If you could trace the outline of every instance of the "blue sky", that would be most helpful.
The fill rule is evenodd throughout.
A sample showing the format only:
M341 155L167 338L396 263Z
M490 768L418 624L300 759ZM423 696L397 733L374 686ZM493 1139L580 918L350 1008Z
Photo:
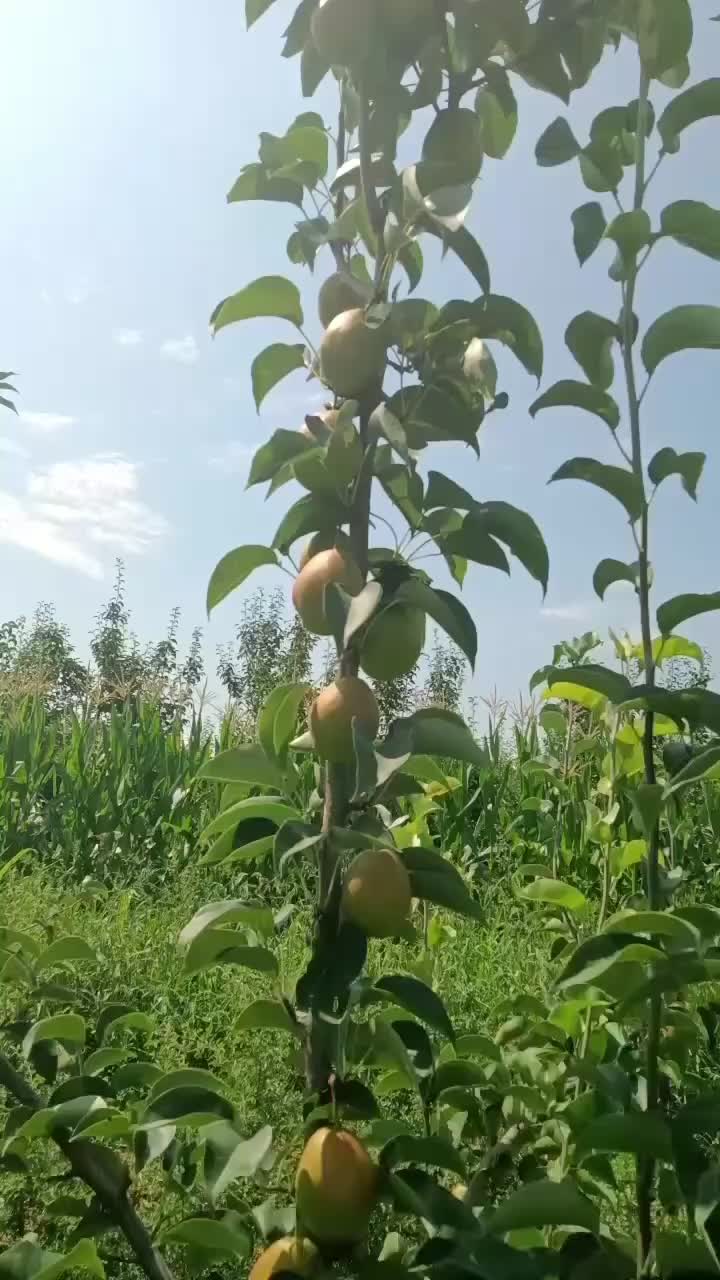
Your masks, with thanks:
M235 544L271 540L289 490L265 504L261 490L244 491L249 456L274 427L296 427L318 397L300 378L282 383L256 415L250 389L249 362L270 340L295 340L270 321L246 324L209 339L207 320L216 301L260 275L280 271L299 283L313 325L315 282L283 257L293 209L265 204L226 206L225 194L243 164L256 158L258 131L282 132L302 108L297 65L279 59L279 36L292 7L284 0L251 33L245 33L242 1L128 0L114 7L97 0L4 0L4 65L0 85L0 279L0 366L17 370L21 419L0 418L0 618L31 612L39 599L53 599L82 647L90 621L110 591L115 555L125 557L135 626L143 638L158 637L173 604L182 606L186 632L203 619L206 580L218 558ZM479 658L473 691L513 696L560 638L585 629L636 624L632 593L612 587L604 606L592 596L591 573L602 556L633 559L628 529L617 504L581 483L545 484L555 467L574 453L617 461L602 423L572 410L547 411L532 422L527 412L536 387L508 353L497 352L511 406L482 429L480 462L462 448L428 450L428 465L450 473L480 498L505 499L531 511L544 531L552 560L548 599L517 565L511 577L471 567L463 595L479 626ZM606 277L612 248L603 245L581 272L571 247L570 212L588 197L575 164L541 171L532 156L535 139L564 106L545 94L520 92L520 130L506 160L486 163L469 222L489 257L495 289L524 302L540 322L546 341L545 385L578 372L562 341L567 321L585 307L614 315L618 294ZM718 355L693 352L661 367L646 401L647 456L665 444L709 452L697 507L669 480L657 501L652 530L657 602L683 590L717 590L720 453L717 447ZM719 301L720 264L661 243L642 282L638 305L643 325L676 303ZM709 122L686 133L681 153L662 167L651 191L654 209L682 196L720 205L717 133ZM569 116L581 140L596 110L636 96L633 59L608 54L592 85L573 99ZM478 292L463 268L428 251L431 265L420 291L434 301ZM695 80L715 72L720 34L709 0L699 0L692 73ZM208 656L230 635L242 597L234 596L214 616L206 632ZM717 614L688 625L688 633L720 656ZM267 574L248 585L286 584L284 576Z

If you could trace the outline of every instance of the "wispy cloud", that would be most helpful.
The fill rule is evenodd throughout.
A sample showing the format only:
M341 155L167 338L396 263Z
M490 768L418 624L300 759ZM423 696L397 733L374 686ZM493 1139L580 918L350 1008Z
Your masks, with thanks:
M208 464L211 468L224 471L229 474L244 473L248 471L253 456L259 446L259 442L253 442L249 444L238 442L232 442L222 449L219 453L208 458Z
M164 357L179 363L189 365L196 363L199 358L199 347L193 335L187 335L182 338L168 339L163 342L161 348L161 353Z
M19 495L0 491L0 541L33 551L45 558L96 578L101 578L105 567L98 548L110 548L123 554L141 554L155 541L168 533L170 527L164 517L150 508L139 496L140 466L118 454L105 454L70 462L59 463L27 475L25 492Z
M26 448L13 439L6 437L0 437L0 454L22 458L27 458L31 455Z
M125 347L130 347L140 345L143 341L143 334L141 330L130 328L121 328L114 331L113 336L113 342L117 345Z
M76 419L69 415L52 412L41 412L22 410L19 415L19 419L30 431L42 434L50 434L64 430L74 425Z
M579 601L557 606L543 606L540 611L541 616L549 619L570 622L587 622L592 616L594 611L592 603Z

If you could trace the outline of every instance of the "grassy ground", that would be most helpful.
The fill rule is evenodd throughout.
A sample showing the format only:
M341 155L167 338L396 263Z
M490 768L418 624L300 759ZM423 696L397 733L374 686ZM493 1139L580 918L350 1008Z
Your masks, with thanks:
M186 978L176 944L178 933L203 903L233 895L233 885L193 871L179 875L175 883L152 897L129 890L113 892L100 899L85 897L79 890L63 890L41 873L10 876L3 886L0 921L43 938L42 922L61 934L80 935L97 950L98 966L82 966L89 997L88 1023L107 1001L120 1000L152 1016L156 1030L141 1040L142 1055L167 1070L186 1065L208 1068L224 1080L248 1137L264 1124L272 1125L278 1147L288 1155L278 1163L272 1179L283 1201L291 1189L291 1143L298 1138L303 1099L303 1081L288 1052L288 1037L276 1033L238 1030L236 1015L252 1000L272 993L272 983L263 976L227 966ZM492 1030L492 1011L503 996L525 992L542 993L543 978L548 972L542 935L533 930L531 914L500 894L488 912L488 924L452 920L455 936L447 936L435 954L434 984L442 992L459 1033ZM309 917L298 912L277 942L282 988L290 993L306 956ZM407 971L418 959L418 946L375 943L370 959L371 972ZM17 1188L9 1195L10 1180L0 1177L0 1242L17 1236ZM156 1174L147 1174L142 1191L146 1210L154 1220L159 1185ZM17 1015L12 988L0 989L0 1020ZM389 1115L395 1110L395 1099L386 1100Z

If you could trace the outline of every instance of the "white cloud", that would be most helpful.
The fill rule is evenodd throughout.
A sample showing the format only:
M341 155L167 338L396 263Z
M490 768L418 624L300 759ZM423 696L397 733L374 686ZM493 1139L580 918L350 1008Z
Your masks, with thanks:
M103 577L103 563L98 548L110 548L122 554L141 554L153 542L167 534L169 527L164 517L150 508L139 496L140 466L118 454L105 454L70 462L61 462L27 476L25 494L20 496L0 491L0 541L19 546L96 578Z
M29 451L16 441L7 437L0 437L0 454L22 458L28 458L30 455Z
M161 345L161 352L163 356L176 362L189 365L197 362L200 354L197 342L191 334L178 339L168 339Z
M121 328L114 331L113 336L113 341L116 345L128 347L140 345L143 340L143 335L141 330L129 328Z
M38 412L22 410L19 415L20 421L32 431L42 434L50 434L64 430L74 425L76 419L68 415L50 412Z
M587 622L593 614L593 606L583 602L575 602L564 605L552 607L548 606L543 606L540 611L542 616L549 619L571 622Z

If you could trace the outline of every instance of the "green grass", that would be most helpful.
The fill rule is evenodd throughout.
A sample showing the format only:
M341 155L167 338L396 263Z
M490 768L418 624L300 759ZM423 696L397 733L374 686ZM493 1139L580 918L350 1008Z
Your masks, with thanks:
M126 889L112 891L99 898L85 896L79 889L60 889L47 872L20 873L18 869L3 883L2 920L43 939L43 925L60 934L80 935L96 949L98 964L81 966L88 1024L107 1001L120 1000L152 1016L154 1033L136 1038L141 1054L167 1070L186 1065L208 1068L222 1079L248 1137L264 1124L271 1124L280 1155L271 1179L280 1203L291 1197L293 1163L301 1128L304 1082L283 1034L237 1029L237 1015L252 1000L272 993L272 983L263 976L225 965L191 977L184 975L176 940L181 929L203 903L233 895L233 884L193 869L179 874L172 884L151 895ZM542 993L543 974L548 972L543 935L534 931L526 909L496 894L487 924L452 920L455 937L447 937L435 956L433 982L443 994L458 1033L493 1030L498 1020L492 1011L502 996L524 992ZM290 993L306 958L310 916L298 911L276 942L282 988ZM370 973L406 971L418 962L418 945L371 944ZM0 1177L0 1243L17 1237L17 1198L11 1195L3 1206L3 1190L15 1180ZM144 1212L151 1222L159 1211L161 1185L154 1165L140 1182ZM13 988L0 988L0 1021L16 1015ZM397 1114L413 1103L396 1094L383 1103L386 1114Z

